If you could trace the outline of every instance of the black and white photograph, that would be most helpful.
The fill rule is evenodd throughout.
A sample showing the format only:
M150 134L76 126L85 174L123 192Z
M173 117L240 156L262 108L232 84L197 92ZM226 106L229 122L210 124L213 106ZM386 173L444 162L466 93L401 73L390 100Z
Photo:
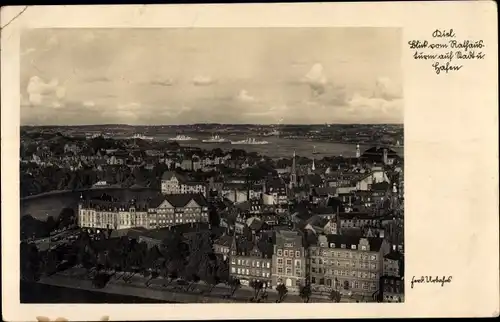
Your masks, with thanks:
M331 28L47 28L24 30L20 36L20 297L22 303L404 303L404 279L404 138L401 52L402 32L400 28L339 27Z

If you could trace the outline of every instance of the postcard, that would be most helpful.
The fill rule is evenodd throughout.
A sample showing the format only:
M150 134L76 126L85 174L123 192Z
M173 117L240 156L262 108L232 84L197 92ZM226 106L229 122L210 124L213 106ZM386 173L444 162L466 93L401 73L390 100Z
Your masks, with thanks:
M5 321L61 321L395 317L486 317L499 315L498 70L496 3L488 1L445 2L335 3L3 7L1 12L2 126L2 310Z

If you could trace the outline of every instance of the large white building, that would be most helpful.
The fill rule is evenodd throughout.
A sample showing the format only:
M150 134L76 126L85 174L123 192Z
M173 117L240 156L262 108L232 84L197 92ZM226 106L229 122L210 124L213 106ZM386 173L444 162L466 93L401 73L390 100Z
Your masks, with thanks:
M135 202L131 202L127 204L121 203L96 200L84 201L79 204L78 209L78 226L82 228L99 229L111 229L115 230L142 227L148 229L153 229L167 227L186 223L209 222L208 211L208 204L204 196L200 194L168 194L154 199L147 204L140 204Z
M169 194L182 194L199 193L206 197L207 195L207 184L202 182L191 182L181 175L177 173L171 171L167 171L162 175L161 184L161 192L166 195Z

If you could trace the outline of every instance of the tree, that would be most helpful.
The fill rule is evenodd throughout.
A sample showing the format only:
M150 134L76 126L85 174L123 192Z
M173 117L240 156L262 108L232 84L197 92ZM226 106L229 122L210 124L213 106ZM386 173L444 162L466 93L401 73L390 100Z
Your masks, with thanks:
M194 284L199 282L200 281L200 277L196 274L192 274L187 278L190 282L187 287L186 290L186 291L190 291L191 288Z
M312 295L311 285L308 283L306 283L306 284L300 287L299 295L303 300L306 303L308 303L310 299L311 293Z
M332 290L329 295L330 300L335 303L339 303L341 299L341 294L340 292L336 290Z
M213 289L214 288L221 282L220 278L216 275L210 275L206 280L207 283L211 286L208 292L209 293L211 293Z
M44 269L44 273L48 276L50 276L56 273L57 272L57 268L58 262L57 255L55 251L48 251L47 254L45 261Z
M241 284L239 279L235 278L231 278L228 284L231 288L231 292L230 296L233 296L237 289L241 287Z
M278 292L279 297L278 302L278 303L282 302L288 293L288 291L287 287L283 284L279 284L276 289Z
M57 229L57 225L58 225L55 220L52 216L49 216L47 219L46 224L46 228L49 233Z
M219 259L219 260L217 263L217 270L216 275L221 282L228 282L230 278L229 271L229 265L228 260L223 260Z
M31 281L35 281L39 280L40 276L40 261L41 259L37 247L33 244L29 244L25 242L21 242L20 247L20 271L22 280Z
M252 280L250 283L250 288L251 286L254 290L255 294L254 293L254 298L257 299L260 292L263 289L264 285L262 281L260 281Z

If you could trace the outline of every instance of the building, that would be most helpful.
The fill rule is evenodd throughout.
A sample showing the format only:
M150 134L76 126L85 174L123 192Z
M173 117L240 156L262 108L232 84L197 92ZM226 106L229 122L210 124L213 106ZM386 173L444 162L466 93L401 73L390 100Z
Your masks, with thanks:
M383 273L383 259L390 249L386 241L380 238L366 238L362 237L330 234L331 235L319 235L315 244L310 245L309 249L308 264L310 272L310 282L314 290L319 291L328 291L334 289L339 291L345 295L352 295L357 294L371 297L378 288L379 284L379 280Z
M149 225L150 228L159 228L173 226L188 223L209 223L208 208L208 202L202 194L185 194L168 194L158 197L151 201L148 211Z
M269 180L265 183L265 187L263 189L263 194L262 199L264 204L269 205L284 205L288 204L287 186L284 181L280 178L274 178L276 179Z
M280 284L284 284L290 292L298 292L301 285L305 284L306 271L305 248L304 248L302 235L296 231L288 231L282 230L276 232L274 248L274 254L272 260L272 285L275 287Z
M394 244L392 251L384 257L383 266L383 270L384 276L402 277L401 276L400 267L402 259L402 254L396 251L395 246Z
M148 204L144 203L140 204L134 201L127 203L112 202L97 200L83 201L78 204L78 226L82 228L97 229L111 229L115 230L142 227L148 229L154 229L188 223L209 223L208 210L208 204L205 198L200 194L173 194L157 197Z
M233 278L239 279L241 284L244 285L249 286L251 281L261 281L264 283L264 287L271 287L272 277L272 263L273 257L272 238L265 234L260 235L254 235L254 240L249 240L244 237L239 237L233 236L232 243L230 249L230 276Z
M356 185L356 189L359 190L364 191L371 190L373 184L378 183L385 182L389 182L389 179L386 173L382 168L378 167L373 167L370 172L366 173L362 177L357 180Z
M215 254L219 254L223 256L224 260L229 256L230 251L234 236L226 235L226 233L224 233L221 237L214 241L213 245Z
M137 204L133 201L127 204L126 203L112 202L97 200L81 201L78 206L78 217L77 222L79 227L95 230L102 229L111 229L115 230L139 227L149 228L149 217L146 204L141 205Z
M380 285L379 287L381 291L381 298L382 302L396 303L400 303L404 302L404 281L400 278L392 276L383 276L380 280Z
M190 182L187 178L182 175L172 171L167 171L162 175L161 184L161 190L163 194L182 194L199 193L206 197L207 195L207 186L205 183L195 182Z

